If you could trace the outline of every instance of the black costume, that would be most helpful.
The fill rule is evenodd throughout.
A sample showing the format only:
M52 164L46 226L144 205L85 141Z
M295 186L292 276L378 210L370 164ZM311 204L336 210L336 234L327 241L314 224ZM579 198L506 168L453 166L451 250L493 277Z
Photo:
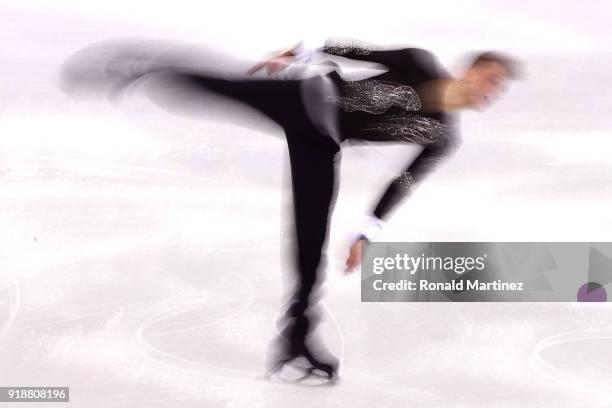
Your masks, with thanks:
M405 169L390 183L373 210L373 215L380 219L387 218L391 210L408 195L411 186L432 170L440 159L446 157L459 146L460 140L456 130L455 119L450 114L442 112L424 112L421 108L419 94L421 85L435 79L451 78L449 74L444 71L430 52L416 48L409 48L394 50L376 50L355 46L350 43L329 41L323 48L324 52L348 58L379 63L389 68L387 72L359 81L340 82L341 96L337 98L341 108L340 122L341 134L346 139L355 139L382 142L391 142L414 143L424 146L423 150L417 158L406 165ZM336 74L332 76L340 80Z
M323 370L331 377L335 374L337 363L333 358L323 363L312 352L308 336L315 321L311 315L314 292L322 264L329 217L337 191L335 178L341 144L347 140L362 140L384 142L415 143L424 146L421 154L413 161L389 184L373 210L373 215L380 219L386 218L392 209L409 194L411 185L433 169L437 162L456 148L458 140L450 116L441 112L423 112L419 95L420 85L430 80L448 77L430 53L416 48L392 50L375 50L331 40L321 50L327 54L384 64L389 70L382 74L358 81L345 81L336 70L325 75L337 86L338 93L324 97L320 102L333 105L338 113L339 140L316 126L306 113L299 80L225 79L206 74L173 69L166 64L157 70L155 66L137 74L129 74L121 81L128 83L140 76L156 73L172 75L194 88L213 91L245 103L257 109L282 126L285 132L289 153L294 207L296 248L295 266L298 272L298 281L286 317L281 356L277 356L275 370L298 356L305 356L313 367Z

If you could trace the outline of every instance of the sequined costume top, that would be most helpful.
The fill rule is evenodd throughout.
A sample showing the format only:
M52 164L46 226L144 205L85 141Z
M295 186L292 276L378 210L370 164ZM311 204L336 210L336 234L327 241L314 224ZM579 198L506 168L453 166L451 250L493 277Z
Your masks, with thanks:
M391 181L373 210L373 215L380 219L386 218L392 209L409 194L414 184L434 169L439 162L456 150L460 142L453 116L443 112L427 112L422 109L420 93L424 83L437 79L450 78L431 53L423 49L409 48L390 50L376 50L362 44L351 41L332 39L327 41L321 50L325 53L357 60L375 62L387 67L388 71L369 78L355 81L345 81L334 71L329 75L337 83L339 95L329 97L331 102L336 103L340 109L340 133L342 140L415 143L423 146L423 150L417 158L406 165L405 169Z

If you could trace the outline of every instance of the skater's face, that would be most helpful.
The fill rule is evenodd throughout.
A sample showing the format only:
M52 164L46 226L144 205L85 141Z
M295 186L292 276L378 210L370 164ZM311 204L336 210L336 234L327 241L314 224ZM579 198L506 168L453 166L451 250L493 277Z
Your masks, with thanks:
M469 108L478 110L482 110L489 106L499 98L499 97L506 89L509 76L505 68L502 64L495 62L488 61L486 62L480 62L470 67L465 73L464 80L467 85L466 89Z

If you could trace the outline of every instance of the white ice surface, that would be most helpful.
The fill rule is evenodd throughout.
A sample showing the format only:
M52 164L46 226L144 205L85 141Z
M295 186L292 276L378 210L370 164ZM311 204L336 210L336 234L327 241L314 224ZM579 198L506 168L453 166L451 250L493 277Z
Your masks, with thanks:
M56 69L71 52L93 41L127 35L159 36L196 41L202 39L252 57L301 37L326 7L315 34L344 34L384 43L406 42L432 48L448 66L465 49L489 47L507 49L527 59L529 78L513 86L508 96L486 114L464 114L464 146L456 157L431 177L393 217L381 239L404 241L459 240L488 241L611 241L612 163L609 75L612 60L607 43L606 1L561 7L559 2L537 2L538 6L502 1L405 6L397 14L389 2L374 19L370 8L344 2L311 3L298 24L282 3L266 5L277 13L273 19L262 4L226 2L213 10L198 2L56 2L29 1L1 4L0 103L0 385L70 385L72 407L454 407L610 407L612 403L612 310L608 304L537 303L471 304L360 304L359 275L343 276L341 269L348 244L346 236L411 152L403 147L351 148L343 152L340 192L330 229L323 329L328 347L341 358L340 382L334 387L301 386L262 379L264 359L285 288L282 277L289 272L283 249L288 236L284 146L281 132L271 125L269 132L175 116L141 99L129 100L118 108L101 101L75 101L58 91ZM40 406L23 402L15 407Z

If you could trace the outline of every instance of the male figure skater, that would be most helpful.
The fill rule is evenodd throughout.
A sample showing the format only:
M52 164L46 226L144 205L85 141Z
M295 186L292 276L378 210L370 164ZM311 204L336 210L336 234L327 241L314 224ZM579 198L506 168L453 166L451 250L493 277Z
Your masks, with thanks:
M304 357L309 363L308 373L317 370L323 371L331 380L335 378L338 366L336 358L316 350L310 333L317 320L315 316L316 290L324 263L323 257L329 218L336 196L336 172L341 146L348 140L360 140L420 144L424 149L386 188L371 214L369 223L356 238L350 249L347 261L347 272L359 263L362 241L372 239L393 208L408 195L412 187L458 147L459 140L451 117L461 109L484 109L504 89L506 82L517 75L517 67L513 60L499 53L487 52L475 55L460 78L454 78L444 71L430 52L416 48L383 50L349 41L331 39L315 51L321 55L331 55L383 64L388 70L381 74L357 81L347 81L335 64L324 64L328 72L287 79L224 78L222 74L217 75L185 68L166 60L162 63L137 53L121 52L124 69L107 69L106 74L121 87L145 77L167 74L192 89L220 94L252 106L283 127L288 145L293 194L297 281L285 319L285 324L271 368L272 373L298 357ZM304 51L295 46L253 66L249 75L265 67L270 73L303 56Z
M457 148L460 141L453 123L453 114L462 109L484 110L504 89L507 81L518 76L518 67L515 61L500 53L486 52L475 55L459 79L453 78L441 68L432 54L422 49L412 48L389 50L376 50L354 42L329 41L316 51L357 60L379 63L388 68L387 72L359 81L343 81L335 70L328 76L336 86L337 93L325 100L337 102L339 115L335 121L336 127L323 125L323 131L341 143L348 139L417 143L424 147L418 157L406 165L405 169L389 183L362 229L351 246L346 264L347 271L351 270L360 262L362 241L374 239L392 210L410 193L412 186L433 170L442 159L447 157ZM326 230L331 187L321 184L318 180L333 180L334 148L327 154L321 149L311 155L304 150L300 157L311 157L303 167L310 175L303 179L293 176L294 188L310 197L318 196L322 200L318 206L307 206L310 198L304 198L296 204L296 216L314 232ZM313 53L299 44L254 66L250 72L265 68L271 73L292 65L292 58L300 59ZM316 265L302 269L302 292L295 299L295 305L308 305L307 291L313 287L312 280L316 279ZM304 239L299 251L312 254L310 260L320 260L322 241L308 241ZM305 310L303 306L292 316L299 316ZM303 97L308 112L309 99ZM311 78L302 83L315 83ZM314 156L323 161L321 166ZM298 208L302 200L304 208Z

